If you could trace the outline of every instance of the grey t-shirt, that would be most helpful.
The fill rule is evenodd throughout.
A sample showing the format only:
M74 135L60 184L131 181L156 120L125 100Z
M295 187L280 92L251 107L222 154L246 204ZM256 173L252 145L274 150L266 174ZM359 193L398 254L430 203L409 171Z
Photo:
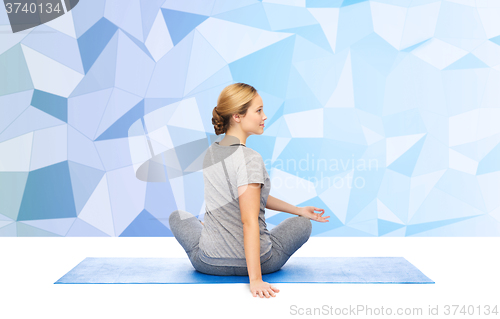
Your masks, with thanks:
M208 264L220 266L230 266L247 267L244 247L243 228L238 197L238 187L249 183L261 183L261 196L259 218L261 264L271 257L272 244L265 220L265 209L270 189L270 179L261 155L256 151L241 145L223 146L215 141L207 150L203 163L204 190L206 206L206 210L204 218L204 224L199 243L201 260Z

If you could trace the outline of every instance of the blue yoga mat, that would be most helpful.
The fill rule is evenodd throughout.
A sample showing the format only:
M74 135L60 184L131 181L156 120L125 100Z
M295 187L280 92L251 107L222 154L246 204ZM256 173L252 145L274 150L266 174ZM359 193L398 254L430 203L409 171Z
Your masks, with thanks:
M279 271L262 275L263 280L272 283L331 283L384 284L431 284L435 283L403 257L291 257ZM248 276L219 276L203 274L194 269L188 258L103 258L87 257L75 267L58 280L55 284L204 284L227 283L248 283Z

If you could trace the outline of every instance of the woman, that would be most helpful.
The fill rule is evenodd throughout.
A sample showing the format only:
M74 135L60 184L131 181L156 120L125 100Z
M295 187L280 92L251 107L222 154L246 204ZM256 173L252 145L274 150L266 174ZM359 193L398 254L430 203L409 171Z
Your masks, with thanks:
M191 213L177 210L169 216L170 229L188 255L193 267L200 272L213 275L234 275L249 276L250 288L253 296L274 297L279 290L263 280L261 275L278 271L286 262L309 238L312 230L311 219L320 222L328 222L329 216L323 217L324 210L312 206L296 207L269 195L270 189L270 180L261 155L245 145L248 137L253 134L262 134L264 130L264 122L267 118L264 113L262 99L254 87L243 83L235 83L224 88L213 111L212 121L217 135L226 134L220 142L214 142L208 149L204 158L203 169L206 209L204 223L199 222ZM286 219L270 231L266 229L265 208L294 214L299 216Z

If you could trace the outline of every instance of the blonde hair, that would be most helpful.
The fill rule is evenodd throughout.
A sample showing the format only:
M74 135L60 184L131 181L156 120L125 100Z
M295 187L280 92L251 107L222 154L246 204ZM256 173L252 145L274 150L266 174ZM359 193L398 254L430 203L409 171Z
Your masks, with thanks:
M216 136L227 132L230 126L230 120L233 114L245 115L251 104L252 99L257 95L257 91L253 86L243 83L234 83L224 88L220 94L217 101L217 105L213 110L212 124L214 125Z

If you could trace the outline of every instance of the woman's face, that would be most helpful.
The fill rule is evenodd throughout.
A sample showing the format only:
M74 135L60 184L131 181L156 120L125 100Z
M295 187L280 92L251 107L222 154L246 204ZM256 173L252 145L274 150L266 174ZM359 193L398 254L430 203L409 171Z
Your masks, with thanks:
M259 94L256 94L252 101L251 105L248 109L246 115L243 117L240 116L241 122L240 122L242 130L250 134L262 134L264 131L264 122L267 118L264 112L263 107L263 102Z

